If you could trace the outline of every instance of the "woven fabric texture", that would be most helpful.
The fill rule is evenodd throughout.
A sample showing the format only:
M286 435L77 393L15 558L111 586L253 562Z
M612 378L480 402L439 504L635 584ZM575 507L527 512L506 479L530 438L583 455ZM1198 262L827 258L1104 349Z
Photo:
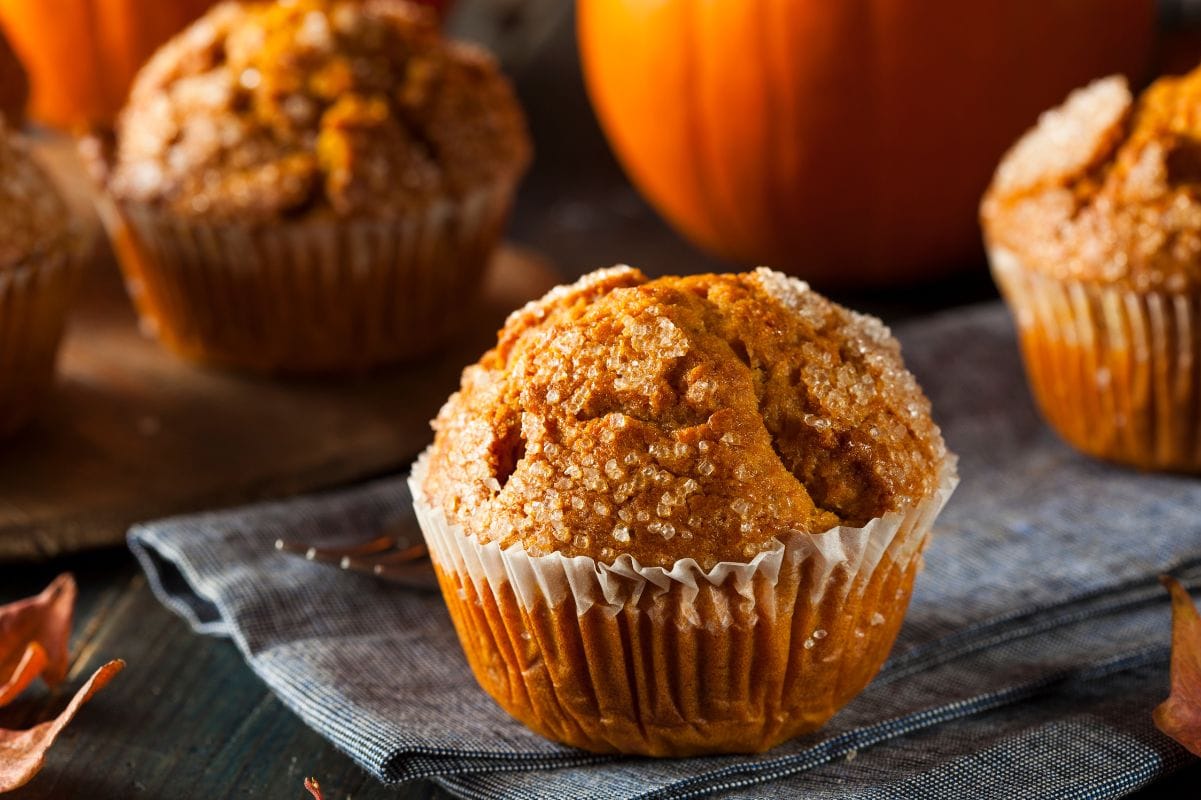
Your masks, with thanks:
M158 596L202 633L232 637L252 668L291 709L380 780L392 783L430 777L460 797L694 797L937 798L951 796L1022 798L1120 796L1182 766L1190 756L1153 727L1150 710L1167 695L1170 612L1157 575L1170 571L1194 589L1201 587L1201 481L1189 477L1140 474L1087 459L1060 443L1035 414L1021 371L1012 325L1003 308L993 303L921 320L898 330L908 364L927 390L950 446L960 457L961 484L938 522L898 645L876 680L824 729L762 755L670 760L600 758L545 741L508 717L475 685L439 596L341 572L274 551L276 537L330 545L358 542L397 522L419 537L404 479L392 478L333 493L140 525L128 537Z

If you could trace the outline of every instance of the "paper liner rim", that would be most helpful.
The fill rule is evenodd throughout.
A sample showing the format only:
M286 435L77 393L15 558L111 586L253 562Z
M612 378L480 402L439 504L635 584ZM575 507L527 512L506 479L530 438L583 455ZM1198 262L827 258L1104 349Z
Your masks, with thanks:
M631 579L640 579L665 591L673 582L696 588L698 578L716 587L733 575L740 589L749 581L749 575L763 568L768 559L775 559L777 572L783 555L806 544L839 543L843 534L864 536L870 540L886 536L881 548L881 554L908 520L924 521L922 532L928 531L959 483L956 455L948 452L941 463L939 484L932 493L914 504L873 519L863 526L838 526L816 533L792 531L783 538L772 539L772 546L746 562L722 561L706 571L693 557L678 559L669 569L659 566L643 566L632 554L622 554L610 563L587 556L564 556L556 552L539 556L530 555L519 540L502 549L496 542L483 543L460 526L447 519L441 509L427 500L422 486L432 448L431 444L416 459L407 481L423 534L428 542L430 534L424 525L427 521L439 527L440 532L480 550L496 550L507 564L520 558L537 563L552 561L565 562L577 570L588 570L601 579L609 575ZM846 557L833 563L848 563ZM431 556L436 560L435 548L431 548Z

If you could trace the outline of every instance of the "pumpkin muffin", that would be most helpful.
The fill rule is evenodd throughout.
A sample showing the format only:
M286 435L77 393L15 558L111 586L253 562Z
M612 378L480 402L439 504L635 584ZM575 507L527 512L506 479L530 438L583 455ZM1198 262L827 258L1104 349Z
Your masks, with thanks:
M174 350L196 360L266 371L358 370L426 352L460 324L503 228L514 189L531 153L521 112L509 85L492 59L481 51L441 39L433 13L400 0L295 0L220 4L161 49L140 73L116 129L115 148L101 176L109 199L107 219L132 293L146 326Z
M12 433L32 416L51 384L58 347L78 272L78 237L70 221L69 211L48 176L33 160L25 146L0 123L0 436Z
M1201 470L1201 127L1201 69L1185 76L1159 79L1136 102L1122 77L1106 78L1073 93L1061 107L1046 113L1003 159L982 205L982 220L994 275L1015 316L1028 375L1036 400L1051 425L1071 444L1088 454L1148 469Z
M590 750L662 756L759 751L819 726L867 684L883 662L898 631L932 521L954 485L954 467L922 391L902 363L897 343L880 322L830 303L800 282L764 268L749 274L647 279L638 270L620 267L594 273L512 314L493 349L471 366L435 421L436 440L416 465L409 484L455 628L479 683L509 713L545 737Z

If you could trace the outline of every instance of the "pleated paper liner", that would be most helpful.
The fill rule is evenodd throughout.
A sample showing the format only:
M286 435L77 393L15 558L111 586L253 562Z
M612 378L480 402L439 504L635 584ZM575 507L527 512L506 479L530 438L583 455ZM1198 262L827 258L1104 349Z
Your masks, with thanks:
M58 349L68 310L78 282L81 263L75 244L63 241L17 265L0 268L0 437L11 434L29 420L43 400L53 380Z
M1201 472L1201 317L1201 293L1194 291L1140 290L1100 283L1057 280L1025 267L1007 250L994 249L990 254L994 274L1015 317L1023 358L1034 397L1048 423L1070 444L1088 454L1142 469Z
M455 332L478 296L484 271L504 229L514 185L504 181L456 200L438 200L397 219L342 219L331 216L264 224L182 218L149 205L103 200L101 210L143 327L176 353L195 361L261 372L356 372L426 354Z
M887 656L903 618L922 551L934 520L956 485L953 461L947 461L938 492L907 511L892 513L859 528L840 527L817 535L796 533L747 563L722 563L705 572L692 558L678 561L671 570L641 566L627 554L608 565L585 557L529 556L520 545L503 550L465 533L425 500L422 485L428 462L423 454L409 478L415 506L457 632L470 665L481 686L512 716L547 738L596 752L665 756L762 751L796 735L818 728L870 681Z

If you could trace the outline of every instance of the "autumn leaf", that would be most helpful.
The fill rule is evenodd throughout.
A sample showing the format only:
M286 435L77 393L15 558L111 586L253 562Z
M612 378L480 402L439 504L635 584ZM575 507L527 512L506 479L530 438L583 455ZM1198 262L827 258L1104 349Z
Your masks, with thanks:
M73 719L80 708L98 691L123 669L124 661L114 660L100 667L78 691L65 709L54 719L22 731L0 730L0 792L7 792L23 786L40 771L44 763L46 753L64 727Z
M306 777L304 780L304 788L309 791L315 800L324 800L320 785L316 778L312 777Z
M40 674L49 686L54 686L65 680L69 666L68 646L77 589L72 575L65 573L57 578L39 595L0 606L0 705L6 704L18 695Z
M1201 618L1186 589L1176 580L1168 576L1162 576L1161 581L1171 594L1172 604L1172 636L1170 678L1170 697L1155 709L1153 718L1158 728L1194 754L1201 756Z
M0 686L0 706L6 705L14 699L40 674L45 670L48 658L45 650L39 642L30 642L20 654L19 658L6 682Z
M58 577L39 595L0 606L0 707L11 702L40 675L49 686L56 686L66 679L70 664L68 647L77 590L73 577L68 573ZM65 726L74 718L80 707L124 667L124 662L117 660L104 665L79 689L66 708L55 718L26 730L17 731L0 729L0 794L24 785L42 769L47 751Z

